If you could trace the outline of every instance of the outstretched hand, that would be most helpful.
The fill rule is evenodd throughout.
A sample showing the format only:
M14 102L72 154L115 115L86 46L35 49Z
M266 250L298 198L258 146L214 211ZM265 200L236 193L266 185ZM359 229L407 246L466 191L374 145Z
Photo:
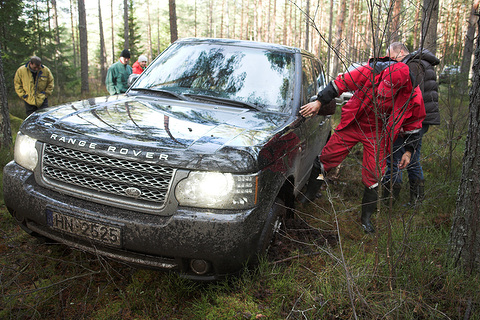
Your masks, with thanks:
M406 151L402 156L402 157L398 166L399 169L401 170L406 168L409 164L411 159L411 155L412 155L410 151Z
M309 117L318 113L321 107L321 105L320 101L316 100L314 101L309 103L305 105L300 108L300 114L304 117Z

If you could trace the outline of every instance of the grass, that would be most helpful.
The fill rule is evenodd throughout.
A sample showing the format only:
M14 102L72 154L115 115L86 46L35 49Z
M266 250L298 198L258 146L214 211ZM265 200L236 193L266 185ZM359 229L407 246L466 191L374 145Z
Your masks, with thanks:
M213 283L199 283L179 278L176 274L136 268L56 244L43 243L23 232L15 223L4 207L0 206L0 319L7 319L299 319L480 319L479 276L464 274L450 265L448 258L448 246L451 223L461 171L463 145L460 140L452 155L446 145L445 130L434 128L427 134L424 144L424 168L426 179L426 199L422 206L413 209L402 206L408 201L408 189L404 187L399 204L392 208L381 206L374 220L378 231L373 235L364 235L359 223L359 205L363 190L360 178L361 149L355 150L343 163L336 179L331 181L323 191L323 197L310 204L297 206L295 223L281 230L267 255L255 269L246 269L241 275ZM2 155L2 166L11 158L11 150ZM12 126L18 126L21 120L13 117Z

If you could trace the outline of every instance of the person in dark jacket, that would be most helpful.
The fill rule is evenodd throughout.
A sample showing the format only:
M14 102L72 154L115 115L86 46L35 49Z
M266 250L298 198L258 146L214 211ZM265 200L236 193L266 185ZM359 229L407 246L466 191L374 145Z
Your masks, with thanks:
M422 129L420 132L416 150L413 154L411 161L407 169L410 187L410 205L414 205L421 202L424 198L424 190L425 180L420 160L423 135L428 131L430 125L439 125L440 121L437 78L434 66L438 65L440 61L428 49L420 49L414 52L410 53L404 44L400 42L395 42L390 45L387 51L387 55L394 60L407 64L409 67L414 86L419 86L423 96L426 112L426 116L422 124ZM394 199L398 198L401 189L402 181L402 175L398 168L397 164L400 160L403 153L403 140L401 136L394 142L393 149L393 161L387 160L387 172L384 181L385 190L388 192L392 186L392 194Z

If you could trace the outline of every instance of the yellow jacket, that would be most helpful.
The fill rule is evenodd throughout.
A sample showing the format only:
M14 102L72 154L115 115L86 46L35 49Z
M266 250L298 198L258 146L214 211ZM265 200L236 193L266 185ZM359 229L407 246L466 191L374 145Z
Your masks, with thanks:
M48 96L52 94L54 86L54 79L52 74L48 67L42 65L37 75L36 81L34 81L33 76L28 66L29 62L27 64L18 68L15 75L14 80L15 90L18 96L26 102L26 103L40 107Z

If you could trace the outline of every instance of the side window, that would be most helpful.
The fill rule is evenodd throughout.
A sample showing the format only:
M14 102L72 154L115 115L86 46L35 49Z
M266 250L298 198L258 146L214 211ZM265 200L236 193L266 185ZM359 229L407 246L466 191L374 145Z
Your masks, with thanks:
M318 90L322 90L326 85L326 81L325 76L323 69L321 65L317 60L313 60L313 64L315 75L316 81L317 79Z
M306 57L302 57L302 96L303 94L302 100L302 104L308 103L311 97L317 94L317 86L315 82L313 66L310 58Z

